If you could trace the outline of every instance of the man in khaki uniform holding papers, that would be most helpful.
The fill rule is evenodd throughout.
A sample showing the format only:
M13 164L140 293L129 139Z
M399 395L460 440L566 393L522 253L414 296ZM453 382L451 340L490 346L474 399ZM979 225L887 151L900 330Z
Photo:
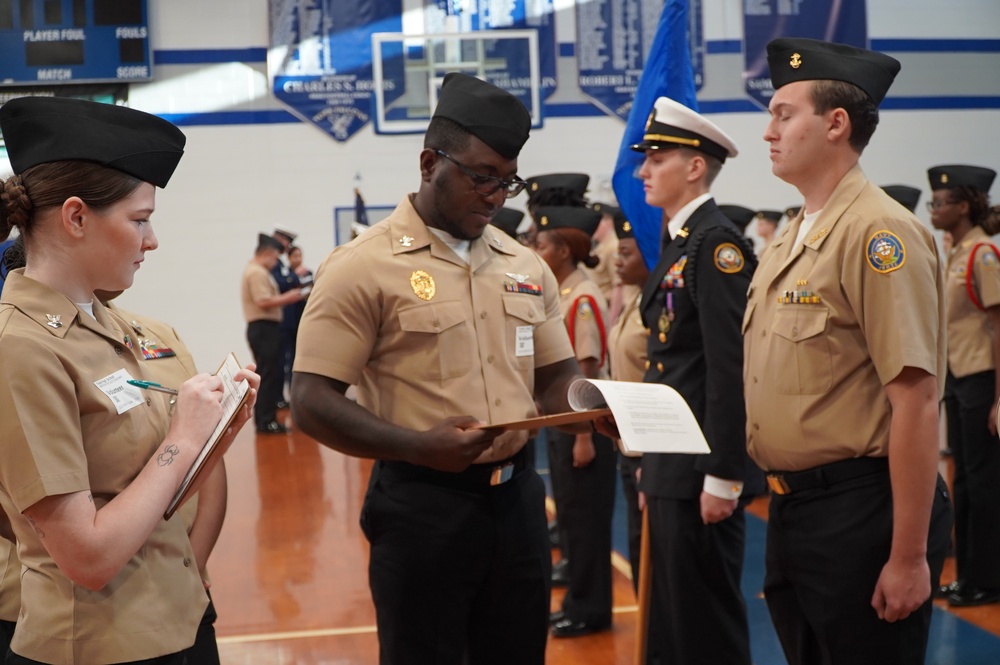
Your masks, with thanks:
M744 323L747 430L750 455L767 473L771 494L764 591L770 612L790 665L829 663L858 665L923 664L931 612L930 592L940 573L951 524L945 487L937 472L938 403L944 383L945 342L942 269L931 234L916 218L865 177L857 162L878 121L877 108L899 69L899 63L885 55L852 47L803 39L775 39L767 47L775 90L764 140L769 143L773 174L798 188L805 204L767 251L753 278Z
M558 287L552 273L535 253L488 225L507 198L520 192L525 183L516 176L518 154L529 133L530 119L520 100L472 76L448 73L419 158L421 180L418 192L405 197L390 217L350 243L335 250L320 268L300 326L292 389L292 411L297 426L317 440L347 454L376 459L360 522L371 544L369 578L376 611L382 664L543 664L548 629L550 557L546 531L543 484L522 452L529 432L471 429L480 422L504 423L537 415L535 399L550 413L568 410L566 387L580 374L559 311ZM357 405L343 395L350 384L358 385Z

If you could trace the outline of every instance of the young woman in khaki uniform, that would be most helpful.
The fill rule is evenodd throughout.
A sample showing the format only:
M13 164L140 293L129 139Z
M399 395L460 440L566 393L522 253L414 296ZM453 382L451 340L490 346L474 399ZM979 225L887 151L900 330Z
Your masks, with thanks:
M549 463L563 538L561 545L564 558L568 560L569 582L561 610L552 616L553 637L574 637L608 629L611 624L611 570L608 559L611 546L611 521L613 509L616 457L613 443L605 436L594 433L573 434L552 429L547 432ZM561 310L577 360L585 377L607 379L607 304L598 286L588 278L579 265L594 267L598 259L591 254L591 237L600 220L601 214L586 207L541 207L536 212L538 227L536 250L552 270L559 284Z
M208 603L183 521L162 516L179 483L221 416L222 380L203 374L181 384L172 421L163 402L131 388L125 379L150 379L128 325L93 297L95 290L116 291L129 287L145 253L158 247L148 219L155 208L155 186L165 186L182 153L184 136L160 118L121 107L57 98L20 98L0 107L0 125L15 175L3 183L0 232L5 238L16 225L26 241L28 266L7 276L0 315L0 424L0 505L10 518L21 567L21 608L6 663L182 663ZM250 416L248 406L228 435L232 437ZM243 372L256 390L258 376Z
M952 606L974 606L1000 601L1000 483L1000 442L996 430L996 407L1000 392L1000 373L996 370L1000 350L1000 255L990 236L1000 231L1000 220L989 205L988 192L996 174L992 169L961 165L941 165L927 171L934 197L928 206L934 228L951 233L954 244L947 257L946 280L948 368L945 398L949 443L955 464L953 482L957 580L939 590Z

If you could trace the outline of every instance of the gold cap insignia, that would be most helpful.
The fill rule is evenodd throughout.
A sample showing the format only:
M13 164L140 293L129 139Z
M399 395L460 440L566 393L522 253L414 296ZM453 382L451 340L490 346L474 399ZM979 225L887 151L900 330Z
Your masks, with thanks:
M426 271L418 270L412 273L410 277L410 283L414 292L420 299L428 301L432 299L436 293L436 286L432 277Z
M531 190L533 191L537 191L539 187L538 183L537 182L533 182L531 185Z
M946 173L942 173L941 176L940 180L942 184L947 184L949 180L948 176Z
M632 230L632 226L629 221L625 221L622 227L624 232L628 233Z
M790 65L793 69L797 69L801 66L802 62L800 53L795 52L797 53L793 53L790 59Z
M541 226L547 226L549 222L547 216L542 216L540 223Z
M655 108L650 114L647 120L647 122L645 126L645 130L648 131L652 123L654 122L656 113L655 112Z

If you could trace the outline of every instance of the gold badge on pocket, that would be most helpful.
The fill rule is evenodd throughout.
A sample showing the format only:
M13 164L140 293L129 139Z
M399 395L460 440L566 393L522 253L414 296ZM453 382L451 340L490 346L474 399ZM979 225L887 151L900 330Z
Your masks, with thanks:
M410 277L410 284L415 294L421 299L428 301L432 299L436 293L436 286L432 277L426 271L418 270L412 273Z

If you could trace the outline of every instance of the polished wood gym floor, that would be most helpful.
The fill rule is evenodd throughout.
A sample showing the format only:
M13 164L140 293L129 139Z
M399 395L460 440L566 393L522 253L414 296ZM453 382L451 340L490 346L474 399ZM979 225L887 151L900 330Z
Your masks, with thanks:
M343 456L296 431L286 435L258 435L246 427L226 457L229 482L228 512L223 530L208 567L213 581L211 591L219 616L216 626L223 665L373 665L379 662L374 615L367 584L367 544L357 523L371 462ZM634 663L636 601L623 557L614 555L614 629L588 637L549 641L547 662L551 665L624 665ZM965 621L1000 636L1000 604L952 611L963 621L950 623L927 662L936 665L1000 664L1000 641ZM759 639L754 648L755 665L779 665L785 663L772 637ZM751 603L752 640L756 640L758 627L767 623L762 601ZM952 641L968 645L970 634L982 644L973 658L948 642L950 633ZM752 513L766 518L766 498L752 505ZM943 582L953 579L953 562L949 561ZM562 591L554 591L552 607L557 607Z

